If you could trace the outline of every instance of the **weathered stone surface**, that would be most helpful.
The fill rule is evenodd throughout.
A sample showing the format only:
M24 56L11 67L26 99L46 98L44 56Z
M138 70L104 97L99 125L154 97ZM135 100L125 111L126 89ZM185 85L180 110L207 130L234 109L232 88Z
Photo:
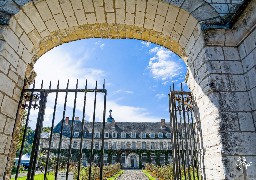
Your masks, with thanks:
M15 119L16 118L16 114L18 106L18 103L13 100L7 96L4 96L4 97L1 108L1 113L2 113L10 117Z

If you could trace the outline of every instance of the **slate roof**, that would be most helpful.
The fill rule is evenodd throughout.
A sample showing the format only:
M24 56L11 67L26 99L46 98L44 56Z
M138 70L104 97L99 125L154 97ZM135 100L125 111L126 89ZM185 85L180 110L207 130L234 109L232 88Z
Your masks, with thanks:
M163 138L166 138L166 133L171 133L170 126L167 125L163 128L161 128L161 122L117 122L107 123L106 121L105 132L109 132L109 138L112 138L112 132L116 132L117 133L117 137L115 138L121 138L121 133L126 133L126 138L131 138L131 132L136 133L136 138L140 138L141 132L146 133L146 138L149 138L149 134L151 133L155 133L155 138L158 138L158 133L163 133ZM73 136L76 131L76 135L75 137L81 137L82 129L82 122L79 120L74 120L73 134ZM85 122L84 129L84 137L86 138L90 138L92 134L91 135L93 123L91 122ZM71 132L72 120L69 120L68 125L67 123L66 125L64 121L63 131L63 135L67 137L71 137ZM103 123L101 122L95 122L95 126L94 131L95 133L100 132L102 131L102 127ZM63 121L60 121L55 127L53 131L55 133L60 133L61 131L61 126ZM79 134L78 136L77 134L78 132Z

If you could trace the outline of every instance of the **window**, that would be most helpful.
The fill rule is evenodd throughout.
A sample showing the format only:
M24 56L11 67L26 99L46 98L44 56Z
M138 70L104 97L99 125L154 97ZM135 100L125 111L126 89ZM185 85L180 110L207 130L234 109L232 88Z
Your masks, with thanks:
M155 138L155 133L150 133L150 138Z
M168 149L171 149L172 148L171 143L172 142L168 142Z
M146 138L146 133L141 132L141 138Z
M151 148L152 150L155 149L155 143L153 142L151 142Z
M116 132L112 132L112 138L117 138L117 133Z
M160 150L163 150L163 142L160 142Z
M94 136L94 138L100 138L100 132L96 132Z
M132 149L136 149L136 142L132 142Z
M99 147L99 142L95 142L95 149L97 150L101 149Z
M83 146L84 149L87 149L87 143L88 142L84 141Z
M163 133L159 132L158 134L158 138L163 138Z
M126 138L126 133L124 132L121 133L121 138Z
M104 149L108 149L108 142L104 142Z
M116 150L117 148L117 144L118 143L114 142L112 144L112 149Z
M146 149L146 142L142 142L142 149Z
M105 132L104 138L109 138L109 133L107 132Z
M79 137L79 132L74 132L74 137Z
M135 132L131 132L131 138L136 138L136 133Z
M125 142L121 142L121 149L126 149L126 147Z
M171 138L171 133L166 133L166 137L169 138Z
M73 148L77 148L77 141L74 141L73 144Z

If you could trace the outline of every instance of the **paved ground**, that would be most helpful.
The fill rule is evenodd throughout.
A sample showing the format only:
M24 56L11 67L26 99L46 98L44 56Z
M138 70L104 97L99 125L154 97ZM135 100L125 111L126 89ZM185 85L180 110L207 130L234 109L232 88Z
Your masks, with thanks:
M116 180L148 180L148 179L143 173L141 170L125 170L125 172Z

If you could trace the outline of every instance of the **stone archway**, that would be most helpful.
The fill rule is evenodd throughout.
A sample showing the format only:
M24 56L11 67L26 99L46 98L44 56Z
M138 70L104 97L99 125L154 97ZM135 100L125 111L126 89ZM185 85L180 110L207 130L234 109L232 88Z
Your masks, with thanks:
M139 155L135 153L130 153L127 157L126 162L126 166L129 168L135 168L135 169L139 167Z
M23 83L24 78L34 79L33 65L40 56L51 49L63 43L86 38L132 38L144 40L159 44L178 54L186 63L188 67L187 82L194 95L198 108L198 116L202 123L202 132L203 136L206 179L212 179L239 178L244 175L236 169L236 160L241 156L245 156L256 165L255 155L256 135L255 129L256 109L255 89L256 83L253 79L255 64L253 57L255 53L255 31L254 27L256 19L255 15L256 1L252 0L241 16L236 21L232 29L215 29L224 26L229 22L222 19L224 10L214 4L201 0L194 2L188 0L182 1L134 0L99 0L95 1L89 0L38 0L21 4L13 1L3 3L6 11L15 4L12 13L5 17L10 17L9 22L1 26L0 73L0 122L1 126L0 133L0 162L0 179L6 169L6 164L11 145L11 139L17 111L17 106ZM255 172L248 169L247 175L256 179ZM212 30L201 30L208 26L211 26Z

